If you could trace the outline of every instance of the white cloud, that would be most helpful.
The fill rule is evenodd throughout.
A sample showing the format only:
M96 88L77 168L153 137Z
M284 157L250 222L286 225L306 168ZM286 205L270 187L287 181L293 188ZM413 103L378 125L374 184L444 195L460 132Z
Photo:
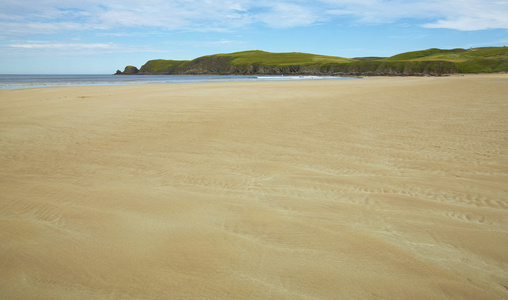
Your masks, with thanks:
M490 18L466 17L460 17L455 19L439 20L433 23L425 24L424 23L423 27L428 28L441 28L454 29L464 31L469 31L490 29L501 28L508 28L508 21Z
M21 44L11 44L7 46L14 48L31 49L49 49L72 50L80 50L101 49L115 49L119 47L115 44L109 43L88 43L90 44L84 43L25 43Z
M280 28L286 28L310 25L320 20L319 13L315 7L303 5L302 3L293 3L279 2L272 1L264 5L265 11L256 15L254 19L266 24L271 27Z
M306 26L326 21L338 23L344 22L344 17L353 18L358 24L377 24L393 22L404 19L416 19L419 24L428 28L446 28L462 30L478 30L496 28L508 28L508 0L323 0L314 1L306 0L175 0L171 1L155 0L111 0L107 1L97 0L17 0L17 1L0 1L0 35L13 36L94 30L114 30L120 28L133 28L140 27L164 30L216 31L233 30L252 24L263 24L268 27L283 28Z
M134 53L134 54L145 53L167 53L169 49L166 49L151 45L127 45L111 43L68 43L36 41L19 41L8 44L0 45L0 54L2 54L4 58L8 57L12 58L19 57L46 57L49 59L53 59L56 57L74 57L84 55Z
M508 29L508 1L504 0L415 0L411 1L403 0L322 0L320 1L328 6L327 14L339 16L348 16L356 18L360 23L375 24L393 22L404 19L412 19L421 20L420 25L427 28L442 28L462 30L504 29Z
M428 28L446 28L466 31L471 30L498 29L508 29L508 1L464 1L454 0L453 3L453 7L447 15L440 17L437 21L425 24L422 26Z

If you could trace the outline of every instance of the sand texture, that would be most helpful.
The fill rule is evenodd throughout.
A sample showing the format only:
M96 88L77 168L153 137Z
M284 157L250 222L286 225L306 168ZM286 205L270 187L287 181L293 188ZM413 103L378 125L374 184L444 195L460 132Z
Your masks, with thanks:
M508 75L472 75L441 78L370 78L355 80L66 87L0 91L0 299L508 299Z

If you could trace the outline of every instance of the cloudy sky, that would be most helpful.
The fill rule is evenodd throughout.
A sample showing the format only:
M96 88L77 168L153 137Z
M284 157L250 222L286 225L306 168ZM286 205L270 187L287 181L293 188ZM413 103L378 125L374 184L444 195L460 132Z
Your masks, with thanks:
M371 56L389 56L402 52L432 48L461 48L508 45L508 0L265 0L0 0L0 74L22 73L109 74L130 64L139 67L149 59L192 59L204 55L257 49L274 52L303 52L346 57Z

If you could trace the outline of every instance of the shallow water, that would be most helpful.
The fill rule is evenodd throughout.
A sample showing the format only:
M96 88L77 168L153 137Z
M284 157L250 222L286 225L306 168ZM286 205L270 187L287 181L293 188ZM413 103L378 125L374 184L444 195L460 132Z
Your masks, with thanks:
M143 84L160 84L181 83L204 82L261 81L272 81L313 80L353 79L347 77L325 76L272 76L240 75L130 75L126 76L110 75L52 75L16 75L0 75L0 89L17 89L61 86L79 86L102 85L120 85Z

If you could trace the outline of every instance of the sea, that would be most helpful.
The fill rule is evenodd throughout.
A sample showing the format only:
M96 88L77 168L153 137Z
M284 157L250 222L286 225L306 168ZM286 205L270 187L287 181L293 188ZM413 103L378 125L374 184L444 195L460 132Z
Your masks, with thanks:
M260 81L287 81L310 80L333 80L354 79L351 77L325 76L264 76L242 75L88 75L16 75L0 74L0 89L18 89L65 86L84 86L107 85L124 85L147 84L163 84L186 83L211 82L237 82Z

